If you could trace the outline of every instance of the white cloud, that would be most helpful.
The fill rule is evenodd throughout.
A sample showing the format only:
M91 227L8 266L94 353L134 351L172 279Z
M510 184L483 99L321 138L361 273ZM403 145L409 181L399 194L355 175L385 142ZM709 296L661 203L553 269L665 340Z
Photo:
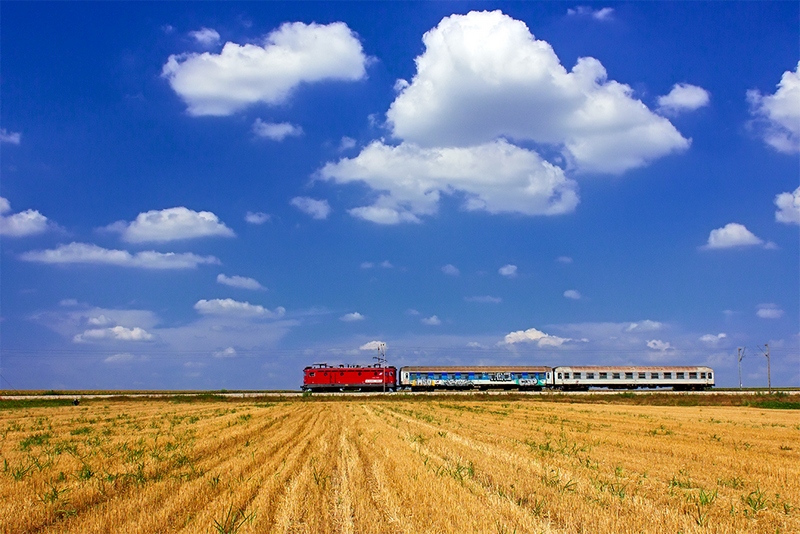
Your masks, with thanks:
M569 299L578 300L582 298L582 295L576 290L566 290L563 295L564 297Z
M563 170L541 159L537 153L517 147L502 139L473 147L425 148L409 143L391 147L377 140L364 148L358 156L327 164L318 172L321 178L341 183L363 182L381 193L373 205L349 210L350 215L381 224L397 224L403 222L419 222L419 216L436 214L441 194L459 192L464 195L463 210L495 213L509 212L530 215L557 215L573 211L578 203L577 183L565 177Z
M322 220L326 219L332 210L327 200L318 200L307 197L295 197L290 202L290 204L313 218L313 219Z
M340 142L338 149L340 151L345 151L354 148L357 144L356 140L347 136L343 136Z
M218 283L229 286L238 288L254 290L266 290L266 288L253 278L244 277L235 275L230 277L223 274L219 274L216 279Z
M248 211L245 216L245 221L251 224L260 225L265 223L271 220L271 215L261 212L252 212Z
M21 237L43 233L48 230L50 224L47 218L38 211L29 209L12 215L4 215L12 210L9 202L6 198L0 197L0 235L11 237Z
M79 305L77 299L64 299L59 302L59 306L66 307L74 307Z
M756 89L747 91L747 99L750 105L750 111L765 142L780 152L790 154L800 152L800 61L794 72L788 71L784 72L775 94L764 96Z
M596 10L588 6L577 6L579 7L567 9L567 14L571 16L587 16L602 21L611 20L614 10L615 9L607 7Z
M109 356L103 360L106 363L123 363L132 361L136 359L134 355L130 353L120 353Z
M571 257L565 256L561 256L556 259L556 261L560 263L569 264L573 263L573 259Z
M0 143L8 143L18 145L21 143L21 133L17 132L12 132L8 131L4 128L0 128Z
M115 327L91 329L86 330L81 334L74 335L73 341L77 343L85 342L109 340L120 341L151 341L154 336L142 328L138 327L129 328L122 326L113 326Z
M484 303L498 304L502 302L502 298L487 295L485 296L480 296L466 297L463 299L467 302Z
M392 268L394 267L392 263L387 260L385 260L381 262L380 266L383 268L387 269Z
M351 312L353 313L348 313L340 317L340 320L344 322L355 322L364 320L366 317L358 312Z
M229 358L237 356L237 351L232 347L228 347L223 350L215 351L212 355L216 358Z
M214 213L206 211L197 212L183 207L177 207L161 210L153 210L141 213L131 222L119 221L107 226L106 230L119 233L124 241L132 243L151 242L163 242L204 237L235 237L235 233L217 218Z
M359 266L363 269L370 269L374 267L374 263L372 262L362 262Z
M420 312L418 310L414 309L407 309L405 313L406 315L411 316L419 316L420 314Z
M285 313L284 307L279 307L271 311L259 305L254 305L247 302L236 301L227 297L226 299L213 299L209 300L203 299L199 300L194 306L195 310L204 315L221 315L248 318L277 318L282 317Z
M91 317L87 319L87 324L94 326L104 326L115 323L114 321L105 315L101 314L95 317Z
M284 122L285 123L267 123L257 118L253 125L253 133L260 137L267 138L276 141L281 141L289 136L298 137L303 135L303 129L299 126Z
M431 326L437 326L441 324L441 320L439 319L437 315L433 315L430 317L421 319L421 322L426 325Z
M508 278L513 278L517 276L517 266L515 265L509 264L501 267L498 271L499 274Z
M150 269L188 269L195 268L201 264L220 264L219 260L211 255L203 257L190 253L163 253L152 251L139 252L135 254L122 250L107 249L91 244L73 242L67 245L60 245L55 249L31 251L22 254L20 258L25 261L37 262L51 264L100 264Z
M451 264L447 264L442 267L441 270L444 274L451 276L457 276L461 273L460 272L458 268Z
M791 193L782 193L776 196L774 202L778 209L775 213L775 217L776 221L788 224L796 224L800 225L800 186Z
M736 223L730 223L722 227L711 231L706 245L700 248L709 249L718 249L759 245L764 242L752 233L743 225Z
M387 346L385 342L374 340L360 346L358 350L378 350Z
M534 328L512 332L504 337L504 344L529 343L535 343L540 347L550 346L557 347L562 345L567 342L572 341L572 339L549 335Z
M525 24L494 10L447 17L423 36L425 52L416 59L417 71L411 83L401 82L399 94L387 112L388 123L395 137L425 147L469 147L487 143L501 137L550 145L561 150L568 160L580 171L618 174L674 152L688 148L689 144L667 119L652 112L640 101L632 97L633 90L627 85L608 80L604 66L594 58L582 57L569 73L562 65L549 43L534 38Z
M670 114L676 114L685 111L692 111L708 105L710 98L709 92L700 87L684 83L679 83L674 85L669 94L658 98L659 111Z
M665 326L661 322L649 320L644 320L637 322L632 322L627 325L625 329L626 332L633 332L634 330L638 332L645 332L661 330Z
M674 349L669 342L665 342L661 340L655 339L647 341L646 346L652 350L663 352L670 350L674 350Z
M207 47L210 47L219 43L220 41L220 34L216 30L204 27L199 30L189 32L189 35L193 38L200 44Z
M757 307L756 315L761 318L766 319L778 319L783 316L784 312L777 304L771 303L765 303L763 304L759 304Z
M700 337L699 340L704 343L708 344L709 346L716 347L723 340L727 338L727 334L723 333L720 333L716 335L710 334L706 334Z
M187 103L189 115L229 115L250 105L260 102L272 105L284 103L299 84L331 80L356 81L366 77L365 65L367 60L357 36L342 21L326 25L297 23L284 24L267 36L262 45L227 42L219 54L212 53L171 55L162 69L162 76L167 79L171 87Z

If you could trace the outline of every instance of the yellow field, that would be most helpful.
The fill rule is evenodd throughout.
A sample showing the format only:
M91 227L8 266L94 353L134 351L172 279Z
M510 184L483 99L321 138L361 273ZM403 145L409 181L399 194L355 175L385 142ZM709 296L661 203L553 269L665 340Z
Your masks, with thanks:
M800 532L800 411L732 407L669 407L550 403L534 400L380 400L364 398L327 402L315 398L273 403L239 401L176 404L165 401L97 401L79 406L0 410L2 473L0 480L0 532L312 532L456 532L460 533L597 532Z

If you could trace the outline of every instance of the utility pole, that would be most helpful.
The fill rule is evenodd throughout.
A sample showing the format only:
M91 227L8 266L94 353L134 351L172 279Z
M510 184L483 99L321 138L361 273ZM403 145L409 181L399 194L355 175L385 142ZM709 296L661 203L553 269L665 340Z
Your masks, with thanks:
M739 379L739 388L742 389L742 379L741 362L745 355L745 349L744 347L740 347L738 348L737 349L738 363Z
M385 347L386 347L385 343L379 343L377 348L378 356L372 357L381 365L382 371L382 377L383 393L387 392L386 391L386 364Z
M771 395L771 381L770 360L770 351L768 343L766 343L765 346L766 352L765 350L764 355L767 359L768 367L768 391Z

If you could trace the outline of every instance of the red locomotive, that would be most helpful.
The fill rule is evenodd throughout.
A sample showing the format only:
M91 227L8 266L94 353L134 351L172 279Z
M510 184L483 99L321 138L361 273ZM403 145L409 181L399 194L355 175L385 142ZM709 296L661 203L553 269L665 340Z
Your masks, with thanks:
M324 363L304 367L304 377L302 389L310 391L332 391L353 390L359 391L370 390L395 390L397 372L394 366L385 367L378 364L371 366L349 365L330 366Z

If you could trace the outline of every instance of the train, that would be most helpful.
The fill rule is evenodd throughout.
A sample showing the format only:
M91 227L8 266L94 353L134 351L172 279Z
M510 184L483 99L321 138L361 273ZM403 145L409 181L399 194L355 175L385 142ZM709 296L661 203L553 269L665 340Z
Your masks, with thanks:
M399 368L378 364L365 366L342 364L337 366L320 363L304 368L303 391L383 391L485 390L489 389L586 391L592 388L600 388L625 390L671 388L675 390L704 390L714 387L714 370L706 366L603 366L599 365L573 366L407 366Z

